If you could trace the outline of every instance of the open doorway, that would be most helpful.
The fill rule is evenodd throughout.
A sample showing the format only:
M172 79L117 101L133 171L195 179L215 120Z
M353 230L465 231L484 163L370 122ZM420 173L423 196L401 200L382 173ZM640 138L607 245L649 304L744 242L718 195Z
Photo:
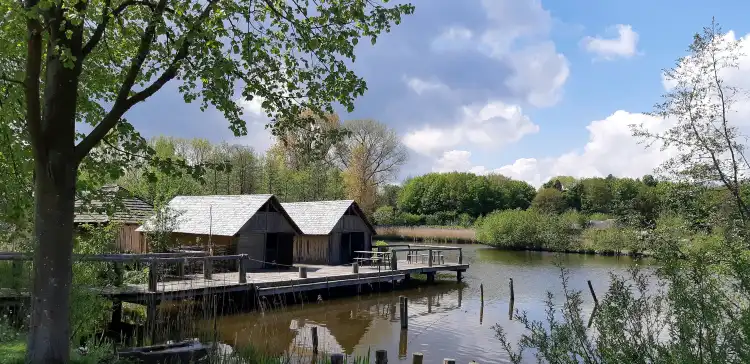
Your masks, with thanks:
M341 237L340 264L348 264L354 262L353 258L356 256L355 252L365 250L365 238L363 232L352 232L348 233L342 233Z
M293 234L283 233L268 233L266 240L266 247L264 268L271 269L290 269L293 263Z

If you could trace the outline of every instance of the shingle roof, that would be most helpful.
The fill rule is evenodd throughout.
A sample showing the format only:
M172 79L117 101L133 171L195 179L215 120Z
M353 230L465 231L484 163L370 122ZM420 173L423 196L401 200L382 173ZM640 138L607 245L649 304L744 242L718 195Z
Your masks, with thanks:
M350 206L354 206L362 218L374 233L374 229L359 208L355 201L351 200L336 200L334 201L322 201L282 203L284 209L299 227L304 235L328 235Z
M136 197L129 191L117 185L104 185L89 202L79 198L75 202L75 212L74 223L102 223L115 222L131 224L137 224L141 223L150 217L153 213L153 206L150 204Z
M234 236L255 214L264 204L270 200L278 203L275 197L269 194L260 194L256 195L222 195L200 196L178 196L172 199L167 206L168 211L174 218L170 231L180 233L206 235L210 234L220 236ZM138 231L150 231L154 223L155 217L153 217L136 230Z

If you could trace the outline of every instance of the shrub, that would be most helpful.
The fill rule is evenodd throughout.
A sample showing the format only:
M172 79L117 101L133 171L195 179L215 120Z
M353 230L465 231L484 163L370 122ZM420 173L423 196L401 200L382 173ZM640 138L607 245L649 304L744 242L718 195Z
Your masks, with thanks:
M534 210L507 210L493 213L485 217L477 228L477 240L488 245L506 248L534 248L567 249L571 244L573 229L561 216L544 214Z
M607 229L586 229L583 233L582 239L584 247L598 251L619 252L626 250L632 250L637 251L641 249L638 243L638 236L636 230L629 228L609 228Z
M396 225L412 226L416 226L424 224L424 216L408 213L400 213L397 218Z
M472 226L474 222L474 220L470 215L466 213L463 213L458 216L456 223L460 226L465 227L467 228Z
M391 206L380 206L373 214L373 219L376 224L381 225L397 225L397 215L395 209Z
M531 208L544 213L561 213L568 207L562 192L555 188L543 188L535 196L531 204Z

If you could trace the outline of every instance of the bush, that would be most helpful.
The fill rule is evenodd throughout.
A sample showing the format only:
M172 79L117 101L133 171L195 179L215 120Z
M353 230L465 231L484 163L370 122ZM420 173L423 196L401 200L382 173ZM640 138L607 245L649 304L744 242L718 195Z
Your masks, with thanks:
M641 246L638 243L638 236L636 231L630 228L610 228L606 229L586 229L583 233L582 239L584 248L591 249L596 251L613 252L621 252L624 250L639 251Z
M466 213L461 213L458 217L456 222L459 226L467 228L472 226L474 222L474 220L470 215Z
M394 207L390 206L380 206L373 214L373 219L376 224L381 225L397 225L397 217Z
M574 231L568 222L559 216L544 214L534 210L507 210L493 213L485 217L477 228L477 240L486 244L497 247L518 249L526 248L566 249L570 247Z
M395 225L412 226L416 226L424 224L424 216L408 213L399 213L398 217Z

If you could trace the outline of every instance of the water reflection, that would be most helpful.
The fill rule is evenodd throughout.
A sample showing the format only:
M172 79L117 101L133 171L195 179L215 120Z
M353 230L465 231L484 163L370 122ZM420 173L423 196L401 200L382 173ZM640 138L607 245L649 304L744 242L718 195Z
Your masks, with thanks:
M390 363L409 362L413 352L424 352L426 362L440 362L447 357L455 358L459 362L500 363L507 362L507 358L495 337L491 327L499 323L511 340L518 339L524 331L523 324L511 319L514 309L526 313L530 319L544 319L547 291L560 295L561 287L559 264L569 269L571 289L584 291L584 314L591 315L595 305L588 293L587 281L591 279L592 289L604 293L609 283L609 273L622 274L635 260L625 257L610 257L579 255L560 255L536 252L507 252L479 246L465 246L464 258L471 266L461 285L453 281L407 290L290 306L281 309L219 317L216 324L218 339L237 348L252 347L270 354L300 356L312 356L311 327L318 327L319 352L341 352L351 355L365 355L378 349L387 349ZM400 324L399 295L408 296L409 329L402 330ZM485 299L481 300L480 285L483 285Z

